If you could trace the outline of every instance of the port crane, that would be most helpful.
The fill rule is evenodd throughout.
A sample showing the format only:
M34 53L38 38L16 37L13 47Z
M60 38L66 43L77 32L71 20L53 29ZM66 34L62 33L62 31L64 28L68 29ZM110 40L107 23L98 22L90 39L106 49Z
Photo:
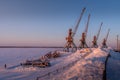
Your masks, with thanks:
M82 34L82 38L80 40L80 44L79 48L88 48L88 45L86 44L86 40L88 29L88 27L90 19L90 13L88 16L88 19L85 30Z
M73 27L73 32L71 28L70 28L68 32L68 36L66 37L66 41L67 41L64 47L64 51L68 51L69 53L69 50L71 47L73 52L74 48L77 50L77 48L74 42L74 39L73 39L76 33L78 28L83 15L86 9L87 8L83 8L79 18L74 28Z
M102 48L107 48L108 47L106 43L109 35L110 29L108 29L108 32L106 36L103 40L102 44Z
M96 34L93 38L92 45L93 48L97 48L98 46L97 41L99 37L102 25L103 25L102 21L99 29L97 35Z

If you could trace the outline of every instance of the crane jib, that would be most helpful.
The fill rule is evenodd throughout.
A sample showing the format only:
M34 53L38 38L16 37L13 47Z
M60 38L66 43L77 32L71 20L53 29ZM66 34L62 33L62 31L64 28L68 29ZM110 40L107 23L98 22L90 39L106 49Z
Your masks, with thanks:
M109 35L110 29L108 29L108 32L105 39L106 39L106 43Z
M90 19L90 13L88 16L88 20L86 26L84 33L85 33L85 37L87 37L88 28Z
M100 34L101 28L103 24L103 22L101 22L101 23L97 36L97 41L98 39Z
M73 37L74 37L76 33L78 28L83 15L86 9L87 8L83 8L79 18L73 30L72 38Z

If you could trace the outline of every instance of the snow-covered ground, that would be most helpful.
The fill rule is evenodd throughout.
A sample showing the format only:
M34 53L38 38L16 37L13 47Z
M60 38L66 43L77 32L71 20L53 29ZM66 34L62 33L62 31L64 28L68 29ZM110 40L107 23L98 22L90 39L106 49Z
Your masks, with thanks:
M51 79L49 80L102 80L103 78L103 73L105 69L105 61L109 53L109 50L108 49L104 50L103 50L99 48L95 49L92 49L92 51L89 55L84 58L86 59L80 59L75 65L70 68L69 68L63 72L55 75L51 77L50 77ZM81 54L80 52L79 54Z
M118 52L111 51L110 54L111 55L108 59L106 72L107 74L106 73L107 80L120 80L120 53Z
M0 49L0 80L36 80L38 76L38 79L41 80L75 80L75 78L79 80L102 80L103 74L102 76L105 66L104 64L107 56L108 56L109 50L110 49L101 49L99 48L95 49L96 48L90 49L84 49L78 50L74 53L69 52L61 52L60 50L61 56L61 57L55 59L51 59L51 61L50 61L52 66L50 67L43 68L31 67L21 67L19 64L27 59L37 59L41 56L48 52L56 50L57 49L50 48L52 49L36 48L38 49L33 48L35 49L29 48L31 49L22 48L24 49L19 48L13 49L8 49L4 48L6 49ZM7 64L7 69L4 69L4 64ZM45 77L42 77L43 76Z
M38 76L37 74L36 76L37 72L40 73L38 72L44 68L40 69L42 68L39 69L31 67L30 68L26 68L20 67L20 65L19 64L24 61L33 59L37 59L49 52L52 51L59 50L61 49L55 48L0 48L0 80L32 80ZM7 69L4 68L4 64L7 64Z

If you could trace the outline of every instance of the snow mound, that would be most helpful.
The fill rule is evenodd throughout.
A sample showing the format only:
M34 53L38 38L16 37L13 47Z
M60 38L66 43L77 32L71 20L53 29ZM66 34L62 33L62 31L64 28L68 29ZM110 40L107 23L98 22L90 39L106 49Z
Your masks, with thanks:
M24 67L20 66L22 67L18 67L13 70L17 72L22 72L33 71L37 71L37 68L35 67Z
M77 50L76 53L90 53L91 51L91 49L89 48L84 48L86 49Z
M58 79L63 80L102 80L103 78L103 73L105 69L105 61L108 55L109 55L108 51L109 53L109 49L104 50L100 48L95 49L95 48L93 49L89 49L92 50L92 53L91 53L84 58L79 60L76 64L67 70L66 70L61 73L57 74L50 78L52 79L49 80L60 80ZM85 50L81 50L79 51L79 50L75 53L74 54L74 55L77 54L77 53L82 54L84 52L84 51L87 52L88 50L87 51ZM82 53L80 53L78 52L82 52Z

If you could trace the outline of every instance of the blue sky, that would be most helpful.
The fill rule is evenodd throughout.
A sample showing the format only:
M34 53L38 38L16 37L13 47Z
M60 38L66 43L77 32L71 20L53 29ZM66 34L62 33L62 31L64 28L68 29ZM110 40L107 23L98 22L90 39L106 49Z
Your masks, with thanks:
M70 0L0 0L0 45L24 45L51 46L62 46L66 43L65 38L67 35L68 29L74 27L75 24L79 16L83 7L86 7L86 10L78 29L77 33L75 36L75 42L78 46L79 44L79 39L81 38L81 34L84 30L87 19L89 12L91 16L88 33L87 42L89 44L91 44L91 42L93 35L97 34L97 32L101 22L103 22L103 25L101 33L98 41L100 45L101 44L103 39L106 35L108 28L110 28L111 29L109 38L108 39L108 45L111 46L115 46L116 42L116 35L119 34L120 36L120 14L120 1L118 0Z

